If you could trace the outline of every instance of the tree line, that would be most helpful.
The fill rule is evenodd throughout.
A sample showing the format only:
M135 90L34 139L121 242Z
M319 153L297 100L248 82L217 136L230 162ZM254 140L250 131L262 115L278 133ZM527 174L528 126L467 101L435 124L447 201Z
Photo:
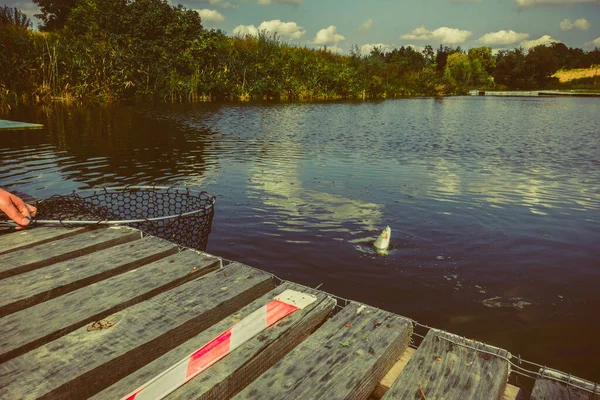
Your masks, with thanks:
M349 55L334 54L326 48L316 49L288 44L279 37L262 32L257 36L228 36L220 30L204 28L198 12L170 5L167 0L34 0L42 11L37 17L44 21L39 31L34 31L30 20L19 9L3 6L0 11L0 105L54 98L95 100L103 102L152 99L175 102L209 100L279 99L300 100L342 98L375 98L461 94L470 89L539 89L560 86L553 74L560 69L585 68L600 64L600 49L586 51L559 43L537 46L527 51L521 48L501 51L494 55L489 47L470 48L440 46L437 50L428 45L421 51L405 46L388 51L377 48L363 55L358 46L353 46ZM596 83L592 77L569 84L574 88L592 88Z

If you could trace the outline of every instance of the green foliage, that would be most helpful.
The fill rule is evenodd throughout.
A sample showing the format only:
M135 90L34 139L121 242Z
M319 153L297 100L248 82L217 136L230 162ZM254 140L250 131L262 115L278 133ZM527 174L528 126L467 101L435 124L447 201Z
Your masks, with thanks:
M538 87L545 87L546 83L550 81L551 77L559 68L558 58L553 48L544 45L540 45L529 50L525 59L528 69L528 74Z
M469 87L473 82L473 68L468 56L462 53L453 53L448 56L446 64L445 75L446 79L455 93L463 92L465 87Z
M426 45L423 51L422 52L426 65L429 66L433 65L435 61L435 54L431 45Z
M435 61L436 68L439 74L442 75L444 74L446 69L448 58L451 55L455 53L462 53L460 46L456 48L449 47L440 45L440 46L437 50Z
M445 73L445 78L455 94L461 94L466 92L469 88L473 87L488 86L490 78L482 63L489 63L489 59L484 55L481 59L477 56L481 53L469 51L469 55L459 52L452 53L448 56ZM491 48L488 55L491 57Z
M506 50L494 56L490 47L473 48L466 52L459 48L441 46L435 51L430 45L420 52L410 47L401 47L386 51L378 47L363 55L358 46L353 46L348 56L335 54L328 50L289 45L276 35L261 33L257 36L229 37L219 30L204 30L198 13L180 6L172 6L168 0L35 0L41 6L44 29L56 32L45 33L33 32L21 14L7 7L0 9L0 70L9 72L0 76L0 103L16 102L28 97L39 102L52 97L95 100L105 102L135 99L155 99L173 102L181 101L275 99L300 100L340 98L381 98L407 96L461 94L472 88L501 86L511 88L536 88L555 84L550 77L557 68L600 64L600 49L587 52L557 44L536 47L527 52L522 49Z
M600 50L596 49L588 52L577 48L567 48L563 43L554 43L550 46L540 45L526 51L522 48L510 50L503 50L496 55L496 69L494 75L495 82L511 89L541 89L551 87L560 87L556 78L552 78L552 75L561 69L588 68L596 64L600 57ZM571 85L564 85L566 89Z
M499 52L496 58L496 69L494 77L496 83L507 86L508 88L515 89L528 89L533 83L528 73L528 67L526 63L526 55L524 49L520 48L519 49L509 50L504 50Z
M52 32L57 31L63 28L71 11L77 4L78 0L33 0L33 2L39 6L41 13L34 15L45 23L40 30Z
M492 48L488 47L479 47L475 48L469 49L468 54L469 59L472 63L478 61L482 67L488 75L493 75L495 71L496 65L496 61L492 54Z
M5 97L16 99L28 94L34 96L38 96L42 85L43 80L38 67L42 64L41 55L43 51L43 39L40 35L33 32L20 26L5 24L0 24L0 71L4 71L0 74L0 88L13 94Z
M562 43L552 43L550 47L551 51L553 52L560 69L566 69L587 68L596 63L594 60L594 51L586 52L582 49L578 48L569 48Z

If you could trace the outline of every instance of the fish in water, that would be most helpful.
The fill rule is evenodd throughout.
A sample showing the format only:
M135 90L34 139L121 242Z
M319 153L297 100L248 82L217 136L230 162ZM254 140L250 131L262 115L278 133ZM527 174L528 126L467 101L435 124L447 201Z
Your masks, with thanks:
M380 251L384 251L388 249L391 236L391 228L388 226L386 226L378 237L373 244L373 245L375 249Z

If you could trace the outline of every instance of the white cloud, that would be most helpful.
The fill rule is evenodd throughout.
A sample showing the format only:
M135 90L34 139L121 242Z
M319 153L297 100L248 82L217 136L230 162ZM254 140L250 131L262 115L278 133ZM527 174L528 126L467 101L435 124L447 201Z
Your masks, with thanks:
M302 30L302 27L295 22L283 22L279 20L273 20L269 21L262 22L260 26L258 27L259 31L263 29L270 33L276 33L283 37L287 37L291 39L300 39L305 33L306 35L306 30Z
M213 7L226 8L237 8L240 6L232 4L228 1L224 0L193 0L194 3L205 4L209 5ZM172 5L173 5L173 1L169 1Z
M342 35L337 33L337 27L332 25L327 28L322 29L318 31L313 40L312 43L318 45L336 44L341 41L345 40L345 37Z
M560 26L561 30L566 31L574 29L583 30L588 30L591 26L591 24L588 20L584 19L577 19L576 21L572 22L568 19L564 19L560 24Z
M392 51L395 48L391 45L380 43L376 44L365 44L360 47L361 54L366 55L370 54L370 53L373 49L377 47L379 48L385 53Z
M484 35L480 38L478 40L480 43L488 45L504 45L513 44L526 39L530 36L526 33L518 33L514 31L510 30L501 30L497 32L491 32Z
M336 45L332 45L334 46L327 46L327 50L331 51L332 53L341 54L343 52L342 48Z
M233 35L240 36L250 35L253 36L258 36L258 29L253 25L238 25L232 30Z
M221 22L225 20L225 18L222 14L215 10L205 9L197 10L199 9L195 10L193 11L195 11L200 15L202 22Z
M432 41L436 40L446 44L453 44L462 43L468 39L472 34L472 32L467 30L462 30L454 28L445 27L441 27L431 31L422 26L420 26L410 33L401 35L401 39L416 40L427 40Z
M567 4L586 3L599 3L600 5L600 0L515 0L518 5L522 7L526 7L546 4L553 5L563 5Z
M526 40L521 42L521 46L525 49L527 50L536 46L541 45L549 45L553 43L559 43L562 41L555 39L554 39L549 35L543 35L543 36L537 39L533 40Z
M258 0L256 4L263 5L279 4L288 5L294 5L298 6L302 5L303 1L304 0Z
M594 48L595 47L600 47L600 37L597 38L585 44L586 47Z
M306 32L306 30L302 30L302 27L297 25L295 22L283 22L279 20L273 20L269 21L263 21L258 27L258 28L253 25L238 25L233 31L233 35L248 35L257 36L259 32L264 31L268 34L275 34L292 39L300 39Z
M372 26L373 20L370 18L364 22L360 25L359 29L364 30L369 30Z

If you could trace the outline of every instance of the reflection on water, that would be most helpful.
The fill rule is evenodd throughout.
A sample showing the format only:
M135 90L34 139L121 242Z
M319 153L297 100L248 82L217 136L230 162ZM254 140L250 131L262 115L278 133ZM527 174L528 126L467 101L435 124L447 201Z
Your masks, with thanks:
M54 193L84 187L104 186L115 183L131 184L136 183L159 183L171 181L174 177L215 175L219 168L213 141L188 141L184 131L173 131L173 126L169 121L155 120L130 108L110 108L70 109L57 106L35 110L33 118L44 121L46 128L44 133L28 132L11 135L3 144L3 164L13 163L19 166L2 172L3 180L25 187L32 186L34 190L43 190L37 195L44 196L48 193ZM198 134L210 135L206 131Z
M597 380L594 359L600 357L600 350L587 345L600 333L600 294L597 290L600 274L600 132L598 99L465 97L445 99L419 99L366 103L283 104L219 104L95 107L74 109L61 107L16 110L6 118L46 124L44 131L3 134L0 144L0 186L44 197L86 187L131 184L184 185L217 195L217 209L207 251L271 271L284 278L315 286L322 283L324 290L381 307L454 332L497 344L530 359ZM387 256L376 254L370 245L385 225L392 227L392 239Z
M313 231L310 235L321 235L330 232L350 232L349 228L343 228L342 224L354 224L362 230L376 230L381 218L381 211L383 206L342 196L304 187L301 177L301 168L298 164L301 158L302 152L299 144L288 141L281 141L261 150L260 161L255 167L251 168L247 198L256 199L283 216L276 225L281 232L304 232Z

